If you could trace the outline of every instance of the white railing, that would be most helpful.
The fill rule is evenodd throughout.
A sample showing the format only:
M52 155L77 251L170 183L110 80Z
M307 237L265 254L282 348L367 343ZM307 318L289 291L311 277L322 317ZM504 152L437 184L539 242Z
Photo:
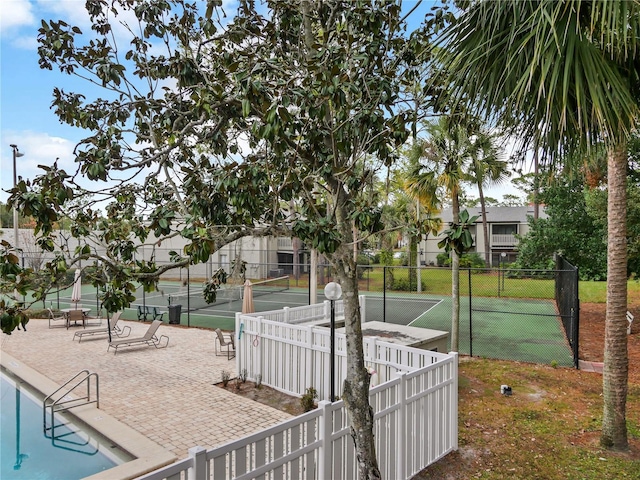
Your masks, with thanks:
M456 353L444 354L388 343L375 338L366 338L364 346L366 364L375 372L372 379L376 385L370 389L370 402L374 415L374 431L377 456L382 478L402 480L407 479L457 448L458 360ZM322 400L317 409L252 435L209 450L198 447L190 449L188 458L140 478L147 480L171 479L176 480L275 478L329 480L351 480L357 478L356 454L350 434L348 414L342 401L332 403ZM325 396L328 389L329 328L288 324L263 318L264 311L258 315L240 315L236 316L236 332L242 332L236 343L238 369L246 369L253 379L260 372L263 384L299 396L311 385ZM345 337L339 331L336 335L336 372L337 386L343 383L346 366L344 359Z
M139 478L146 480L177 479L202 480L212 478L216 480L230 479L275 478L329 480L353 480L358 478L354 444L351 438L348 417L342 400L334 403L322 401L317 409L252 435L209 450L198 447L190 449L188 458ZM397 374L394 379L371 389L370 401L374 414L374 432L379 468L384 479L408 479L457 448L457 354L452 354L445 360L412 372Z
M260 376L263 383L277 390L296 396L302 396L310 386L316 389L320 399L328 399L330 390L330 340L331 332L329 328L311 325L297 325L284 323L280 321L266 320L260 316L238 314L236 318L236 331L242 332L236 342L237 367L239 372L246 370L248 378L254 381ZM377 337L364 337L365 365L373 372L372 383L378 385L391 379L394 373L411 371L435 363L444 358L448 358L446 354L386 342ZM336 396L342 396L341 388L347 372L346 335L342 332L335 332L335 360Z
M293 249L293 242L291 238L283 237L278 237L277 240L277 246L278 250L287 250L292 251Z
M330 315L330 302L326 299L324 302L315 304L296 307L285 307L282 309L270 311L262 311L258 313L242 314L237 312L236 319L239 316L253 318L257 317L278 322L293 324L297 324L313 322L319 320L324 320L329 321ZM344 303L342 299L335 302L335 312L337 318L344 316ZM364 310L365 312L366 296L360 296L359 299L362 317L362 321L365 322Z
M518 244L517 237L513 234L493 234L491 238L492 246L514 246Z

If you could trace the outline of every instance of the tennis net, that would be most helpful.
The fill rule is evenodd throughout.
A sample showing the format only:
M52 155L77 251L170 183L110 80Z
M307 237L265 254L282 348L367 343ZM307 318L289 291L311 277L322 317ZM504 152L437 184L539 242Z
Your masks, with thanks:
M227 286L216 291L216 301L210 304L205 300L199 287L191 289L187 285L187 290L173 292L168 294L169 305L181 304L183 309L191 311L195 310L204 309L213 306L228 304L242 301L244 294L244 285L238 285L236 286ZM252 292L254 297L287 291L290 287L290 280L288 276L284 276L276 278L252 283Z

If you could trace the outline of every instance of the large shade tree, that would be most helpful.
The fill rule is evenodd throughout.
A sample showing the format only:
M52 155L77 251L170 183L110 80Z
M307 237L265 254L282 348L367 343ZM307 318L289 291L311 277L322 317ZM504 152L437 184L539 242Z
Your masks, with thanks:
M85 32L63 21L43 21L39 33L40 67L83 77L103 90L102 98L89 99L82 93L55 88L53 106L61 121L89 131L76 149L77 172L66 172L52 162L36 180L21 183L13 192L12 203L37 220L41 246L56 251L53 223L64 214L73 220L71 230L81 247L48 265L53 277L81 260L100 261L102 274L97 277L106 310L117 311L133 301L133 278L152 290L163 270L206 261L211 253L226 243L247 235L279 235L298 238L327 257L344 292L348 366L342 394L350 416L360 479L379 478L372 431L373 417L369 402L369 376L364 363L357 276L352 246L382 228L380 208L363 195L374 170L392 165L395 149L408 138L408 114L404 86L416 85L417 50L424 51L426 32L436 17L429 18L426 29L409 38L399 1L339 0L328 2L274 0L264 3L242 0L236 13L227 18L219 0L189 3L179 0L89 0L86 4L93 31ZM159 265L152 259L135 258L136 247L179 235L189 240L183 252L175 252L171 264ZM15 259L4 252L5 264L15 277ZM75 198L89 198L81 210L69 208ZM93 182L92 190L80 187L80 177ZM119 45L115 42L126 31L130 37ZM26 290L28 275L22 275L20 287ZM98 214L104 204L105 216Z
M552 0L525 2L513 0L497 2L475 1L465 2L459 20L440 40L448 47L441 60L449 75L452 86L445 101L471 103L471 111L509 128L527 145L536 145L545 152L541 161L553 166L571 152L586 151L603 141L608 151L608 215L607 300L603 381L604 405L601 444L621 450L628 447L626 420L628 361L625 314L627 303L626 194L627 142L638 121L640 57L640 1L604 1Z

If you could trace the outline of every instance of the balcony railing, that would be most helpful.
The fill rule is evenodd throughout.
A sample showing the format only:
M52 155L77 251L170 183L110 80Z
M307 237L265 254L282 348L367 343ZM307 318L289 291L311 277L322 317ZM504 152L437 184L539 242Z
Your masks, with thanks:
M492 247L498 247L503 246L501 247L515 246L518 242L516 238L515 234L501 234L495 235L495 233L492 237Z
M277 240L277 249L281 251L283 250L288 251L293 251L293 243L291 238L283 237L279 237Z

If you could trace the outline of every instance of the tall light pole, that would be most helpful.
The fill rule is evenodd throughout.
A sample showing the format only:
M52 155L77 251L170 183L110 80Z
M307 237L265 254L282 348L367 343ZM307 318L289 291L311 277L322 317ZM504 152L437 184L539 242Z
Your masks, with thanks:
M330 328L331 332L330 337L330 396L331 402L335 402L335 301L340 299L342 294L341 286L335 282L330 282L325 286L324 293L325 297L330 300L331 308L331 319Z
M17 177L16 158L24 156L24 153L20 152L16 144L10 144L13 154L13 187L15 188L17 185ZM18 249L18 212L14 203L13 210L13 216L14 238L14 248Z

